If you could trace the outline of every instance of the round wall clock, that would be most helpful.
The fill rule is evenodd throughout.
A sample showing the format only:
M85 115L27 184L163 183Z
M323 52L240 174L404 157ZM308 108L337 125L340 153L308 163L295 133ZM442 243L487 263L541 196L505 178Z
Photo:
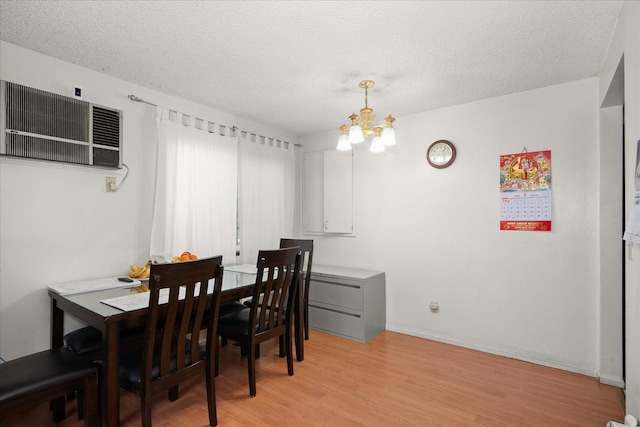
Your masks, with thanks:
M454 145L450 141L444 140L439 140L432 143L427 150L426 155L427 161L432 167L440 169L446 168L452 164L456 157L456 150Z

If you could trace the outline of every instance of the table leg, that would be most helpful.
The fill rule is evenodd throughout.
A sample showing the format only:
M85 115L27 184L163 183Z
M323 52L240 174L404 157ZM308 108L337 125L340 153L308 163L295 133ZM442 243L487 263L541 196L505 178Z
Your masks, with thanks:
M117 427L119 424L119 405L120 401L119 392L119 325L115 322L106 322L103 327L103 347L104 357L102 369L102 405L104 425L108 427Z
M51 348L59 348L63 346L64 324L64 311L57 307L57 303L55 299L51 298L51 334L50 336ZM62 421L65 417L65 396L52 400L50 404L53 411L53 416L54 422Z
M300 277L298 285L296 303L295 310L294 335L295 339L296 355L298 361L304 361L304 335L303 314L304 310L303 297L303 293L300 285L302 284L302 280Z
M57 301L51 297L51 337L50 335L51 343L51 348L58 348L63 346L64 326L64 311L57 307Z

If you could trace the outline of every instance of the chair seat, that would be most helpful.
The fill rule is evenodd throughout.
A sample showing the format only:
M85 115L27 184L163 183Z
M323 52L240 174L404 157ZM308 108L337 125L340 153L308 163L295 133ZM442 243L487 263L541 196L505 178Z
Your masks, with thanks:
M102 350L102 332L98 329L91 326L87 326L71 332L64 336L64 343L67 348L79 354L86 354ZM120 334L120 342L123 344L133 342L137 340L142 341L144 337L144 326L122 330Z
M250 314L250 308L243 305L244 309L239 309L235 311L219 317L218 322L218 335L241 334L247 334ZM283 314L283 321L286 322L286 315ZM268 318L269 314L268 310L264 317ZM259 319L260 315L259 311L256 317ZM277 319L273 325L277 327ZM258 326L258 322L256 322L256 327Z
M220 306L219 312L219 316L223 316L246 308L248 307L244 304L238 301L233 301L228 303L222 304Z
M0 364L0 402L6 402L53 388L57 386L75 381L97 373L98 366L84 357L64 348L57 348L29 355Z
M142 369L140 361L143 359L143 348L136 348L129 351L121 353L120 360L120 381L129 385L142 382ZM158 356L160 352L161 342L157 342L154 358L152 372L152 378L159 377L160 368ZM175 353L171 355L170 370L174 371L176 367ZM198 360L206 355L206 348L199 346L200 354ZM190 353L186 353L185 358L187 364L191 363ZM190 340L187 340L187 349L190 345Z
M229 335L230 332L238 335L247 334L250 312L250 308L247 307L240 303L239 304L243 307L222 315L218 319L218 333L221 335Z
M102 332L94 327L88 326L71 332L65 335L63 340L65 347L79 354L84 354L103 349L102 348Z
M220 305L218 317L229 315L234 313L240 310L244 310L246 307L244 304L238 301L234 301ZM210 313L208 310L205 314L205 317L203 321L205 324L209 322Z

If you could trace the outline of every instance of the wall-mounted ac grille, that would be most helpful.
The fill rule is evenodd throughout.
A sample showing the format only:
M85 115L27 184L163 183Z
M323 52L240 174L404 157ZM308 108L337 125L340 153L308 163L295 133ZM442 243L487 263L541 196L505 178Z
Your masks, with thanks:
M10 156L113 168L122 168L122 111L97 105L85 101L48 92L5 81L0 81L0 154Z

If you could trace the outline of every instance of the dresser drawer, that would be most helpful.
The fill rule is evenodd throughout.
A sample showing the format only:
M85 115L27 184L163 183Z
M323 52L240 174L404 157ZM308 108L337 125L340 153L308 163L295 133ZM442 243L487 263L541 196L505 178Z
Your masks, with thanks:
M377 335L384 331L386 322L385 293L385 273L380 271L314 264L312 268L309 295L309 326L314 329L329 333L359 342L365 343Z
M346 283L337 283L334 281L327 281L320 279L312 279L310 283L309 296L309 300L312 301L344 307L359 310L364 310L364 293L360 284Z
M354 311L342 310L338 307L329 307L319 304L315 304L310 301L309 308L309 327L362 342L365 342L365 336L364 332L365 328L364 320L361 312Z

